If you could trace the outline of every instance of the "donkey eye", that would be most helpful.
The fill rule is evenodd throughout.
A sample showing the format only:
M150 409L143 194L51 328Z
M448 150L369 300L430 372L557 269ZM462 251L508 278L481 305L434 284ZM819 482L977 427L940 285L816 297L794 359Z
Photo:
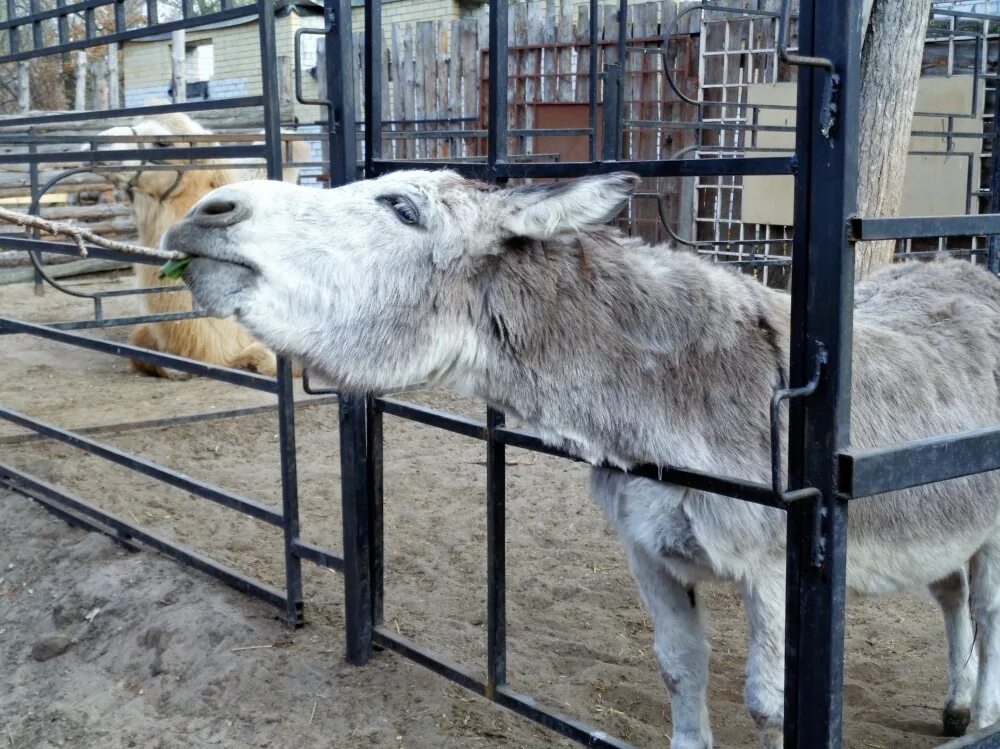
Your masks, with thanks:
M414 204L408 198L401 196L386 196L378 198L378 201L386 205L391 208L402 223L413 226L419 224L419 214Z

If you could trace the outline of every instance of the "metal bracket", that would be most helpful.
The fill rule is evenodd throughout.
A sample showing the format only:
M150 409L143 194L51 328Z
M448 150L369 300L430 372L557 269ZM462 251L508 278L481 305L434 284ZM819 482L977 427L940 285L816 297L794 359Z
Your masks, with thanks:
M309 373L307 369L303 366L302 371L302 389L306 394L313 395L327 395L331 394L340 396L340 392L337 388L333 388L321 386L313 386L310 380Z
M821 120L821 131L824 137L829 139L835 129L838 110L838 97L840 85L840 79L833 62L828 58L793 54L788 51L788 43L790 19L790 0L782 0L782 7L780 12L777 47L777 52L779 60L787 65L819 68L826 71L827 75L824 87Z
M782 464L780 407L783 401L810 396L816 392L822 377L823 368L828 363L828 355L824 346L818 342L815 347L813 362L813 371L807 383L801 387L776 389L772 396L770 410L771 472L772 491L779 500L788 503L819 496L819 490L811 487L789 490L782 488L781 471Z
M301 37L306 34L321 36L326 36L327 29L309 28L300 28L295 32L294 39L294 77L296 98L300 104L329 107L333 107L328 98L318 99L305 98L302 89L301 43Z

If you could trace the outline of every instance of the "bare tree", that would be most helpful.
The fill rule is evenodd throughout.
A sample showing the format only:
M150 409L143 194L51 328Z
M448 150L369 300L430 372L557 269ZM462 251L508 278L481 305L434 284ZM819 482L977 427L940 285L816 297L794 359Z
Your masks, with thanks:
M859 136L858 212L862 216L893 216L898 214L902 197L903 183L931 0L867 0L866 5L870 12L863 44ZM895 241L859 242L856 251L856 280L862 280L879 268L892 263Z

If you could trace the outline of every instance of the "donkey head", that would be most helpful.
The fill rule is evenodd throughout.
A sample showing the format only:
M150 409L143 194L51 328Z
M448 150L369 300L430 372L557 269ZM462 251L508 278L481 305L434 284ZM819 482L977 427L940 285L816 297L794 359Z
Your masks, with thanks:
M496 257L525 246L523 240L554 240L590 230L616 217L639 181L634 175L621 173L550 185L497 189L447 171L405 171L326 191L261 180L222 187L203 198L163 239L163 247L195 255L184 276L199 303L216 316L234 315L266 344L283 353L305 358L346 388L374 390L405 385L452 370L461 357L476 356L477 341L467 322L482 303L476 304L477 282Z

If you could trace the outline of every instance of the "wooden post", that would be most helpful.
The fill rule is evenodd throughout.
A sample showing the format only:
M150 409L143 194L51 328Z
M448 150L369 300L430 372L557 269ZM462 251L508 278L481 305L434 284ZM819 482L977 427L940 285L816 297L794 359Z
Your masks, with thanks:
M121 106L120 91L119 68L118 47L118 43L109 43L107 53L107 81L109 96L109 108L116 109Z
M174 31L172 35L172 43L171 58L173 103L182 103L186 101L186 77L185 73L186 57L186 37L184 29L178 31Z
M75 94L74 107L76 111L82 111L86 109L87 58L85 50L78 50L74 53L75 65Z
M30 91L30 73L28 61L21 61L17 63L17 86L16 88L18 113L23 114L29 113L31 100Z

